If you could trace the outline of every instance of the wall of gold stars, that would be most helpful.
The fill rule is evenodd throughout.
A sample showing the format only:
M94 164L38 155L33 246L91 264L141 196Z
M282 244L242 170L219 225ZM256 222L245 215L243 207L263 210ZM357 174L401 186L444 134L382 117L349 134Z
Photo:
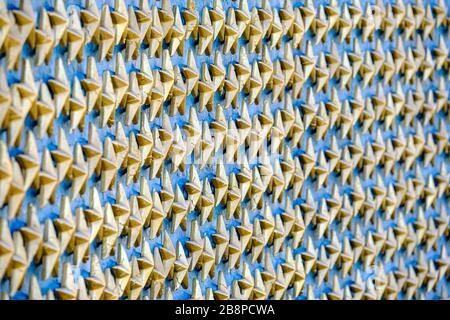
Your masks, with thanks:
M374 299L447 299L450 279L449 237L450 195L449 177L450 10L447 0L333 0L329 1L253 0L0 0L0 299L8 299Z

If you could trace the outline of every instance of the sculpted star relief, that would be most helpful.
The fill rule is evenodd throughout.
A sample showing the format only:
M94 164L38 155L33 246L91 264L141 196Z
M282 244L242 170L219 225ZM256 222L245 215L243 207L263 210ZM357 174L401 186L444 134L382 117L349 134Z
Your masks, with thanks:
M449 297L450 133L450 12L447 0L299 0L37 0L0 0L0 299L90 299L94 300L139 299L445 299Z

